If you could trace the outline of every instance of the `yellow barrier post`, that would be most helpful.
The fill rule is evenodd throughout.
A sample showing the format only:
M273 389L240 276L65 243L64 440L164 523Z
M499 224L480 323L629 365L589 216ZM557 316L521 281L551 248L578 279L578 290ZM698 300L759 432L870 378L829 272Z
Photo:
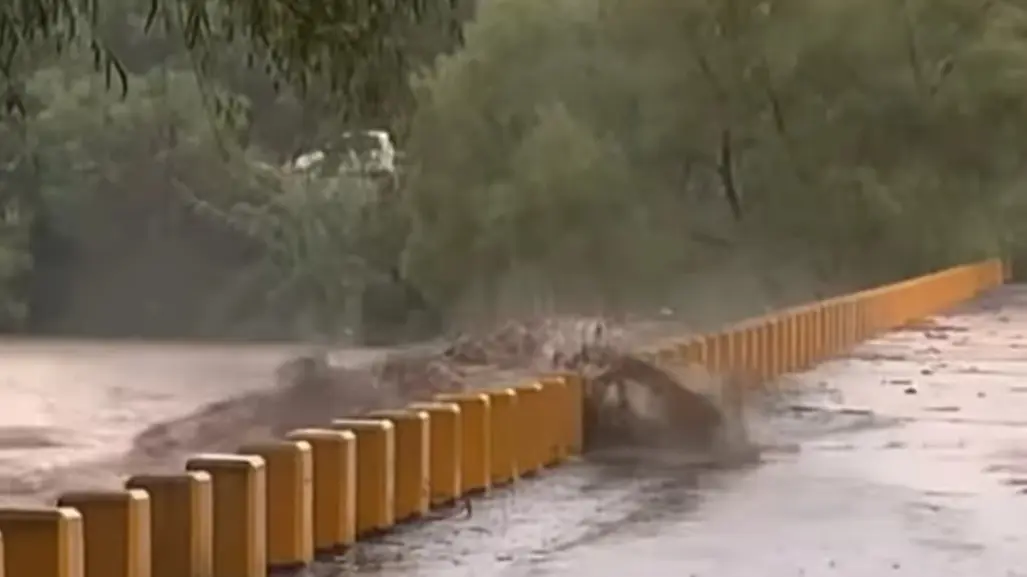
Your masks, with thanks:
M808 344L809 354L806 369L814 367L822 358L822 353L824 341L823 328L824 315L822 305L815 304L809 308L809 333Z
M396 523L422 516L428 512L430 504L430 426L428 413L414 409L402 410L377 411L368 415L369 418L389 420L393 425L395 433L395 452L394 459L395 483L394 518Z
M715 358L714 372L722 374L726 372L730 369L731 355L731 336L730 332L722 332L714 336L716 353Z
M356 488L356 530L358 538L377 534L392 528L395 522L395 431L391 422L386 420L361 418L362 419L336 419L331 422L332 429L352 431L356 438L357 479Z
M829 331L828 336L829 350L829 356L837 356L842 350L842 315L843 307L841 301L837 299L833 299L828 306L828 325Z
M872 291L866 291L863 295L862 303L863 307L863 314L864 334L862 339L866 339L871 338L876 335L879 328L879 319L877 303L878 297L876 293Z
M730 351L727 373L744 374L746 360L745 341L745 330L744 326L736 326L728 331L730 336L729 340L730 346Z
M727 339L727 354L722 372L726 374L737 370L742 364L742 333L738 330L730 329L726 331Z
M822 358L823 338L823 307L818 304L814 304L811 308L809 313L810 317L810 337L809 341L810 355L806 369L814 367Z
M866 310L866 296L862 293L857 293L855 297L855 307L856 327L855 336L857 341L861 342L865 340L869 333Z
M893 286L890 290L882 292L880 298L883 322L880 330L887 331L895 328L900 324L899 301L900 294L897 290L899 286Z
M492 414L491 431L491 482L493 486L501 486L516 480L518 476L518 470L516 450L517 438L524 433L518 429L517 422L518 396L512 388L502 388L483 391L488 395Z
M543 390L543 409L544 421L540 423L544 441L542 458L544 467L555 465L565 460L568 454L568 447L560 421L566 415L566 387L562 378L558 376L550 376L539 380Z
M685 361L693 363L713 372L713 367L715 363L716 351L715 343L712 335L704 334L690 336L682 345L682 352L681 356Z
M891 330L898 326L900 317L898 310L898 295L897 286L888 291L882 291L880 298L880 307L882 311L882 317L883 321L880 328L882 332Z
M799 370L802 371L809 369L813 361L813 331L814 319L810 309L807 307L802 310L800 314L800 343L801 341L800 352L801 360Z
M130 489L118 491L77 492L64 494L58 499L57 506L76 509L82 516L85 570L84 577L151 577L150 503L148 494L144 490Z
M845 337L845 316L847 308L847 303L840 299L835 301L832 306L833 312L833 354L836 356L844 352L846 348Z
M782 318L778 316L772 316L768 323L766 346L768 350L767 354L769 363L768 376L769 379L777 379L784 371L786 348L786 335Z
M800 328L801 356L800 371L804 371L809 369L813 362L813 356L814 318L810 308L807 306L802 309L800 314L801 322Z
M559 440L559 460L564 461L574 455L574 438L573 429L568 426L575 414L581 407L581 399L577 395L576 387L570 381L567 375L553 375L560 382L560 404L556 410L554 426ZM676 359L680 363L680 355L676 355Z
M887 327L887 321L885 308L886 304L883 291L875 290L869 296L868 303L868 309L871 333L875 337L883 330Z
M768 379L776 379L783 372L784 360L785 339L784 322L780 316L775 315L768 318L767 329L767 341L766 341L768 364Z
M840 352L844 353L848 351L853 344L852 330L853 307L851 298L846 298L840 302L839 309L839 342Z
M862 308L861 303L861 299L858 295L850 299L850 316L851 328L849 333L850 337L848 344L850 348L855 346L862 341L862 331L861 314Z
M832 349L832 356L836 356L844 350L844 303L838 300L834 300L831 306L831 323L832 331L831 335Z
M685 361L706 367L708 362L706 342L703 338L692 337L682 345L682 356Z
M823 340L822 355L824 360L831 358L836 353L835 344L835 311L833 303L827 303L823 305Z
M679 360L679 354L676 347L672 346L657 346L653 355L655 364L672 363Z
M845 353L856 344L855 335L855 305L851 296L844 299L842 306L842 348Z
M888 330L892 327L892 316L891 307L892 295L888 292L877 288L874 292L871 304L871 311L873 318L874 335L875 337Z
M760 331L758 339L760 348L761 368L760 377L762 381L769 381L775 377L775 353L773 340L775 324L773 319L766 319L760 326Z
M831 310L828 305L823 304L818 307L818 314L820 318L820 328L818 354L818 361L825 360L830 357L833 351L831 349L832 340L831 329Z
M761 340L762 330L764 323L762 319L758 319L751 324L749 330L749 343L748 341L750 375L754 380L759 381L763 380L764 366L762 356Z
M783 357L784 363L782 373L786 374L796 371L799 364L798 317L796 312L791 310L783 314L782 319L783 330L786 350Z
M889 331L896 328L902 324L902 317L900 309L902 295L900 291L901 285L898 283L890 288L892 289L883 293L882 299L885 315L884 330Z
M517 462L520 476L526 477L537 473L543 467L544 441L537 425L543 418L543 406L544 398L542 386L538 383L527 383L513 387L518 397L517 417L518 421L517 430L521 432L517 439Z
M338 551L353 544L356 540L356 437L351 431L307 428L291 431L286 435L287 440L307 442L311 447L312 465L313 544L315 552L326 553Z
M746 325L737 325L731 331L731 339L732 347L731 364L729 372L737 374L741 376L745 374L747 368L748 356L746 336Z
M783 327L785 339L785 352L783 357L784 363L782 367L782 374L794 372L799 367L799 362L798 315L793 311L788 311L782 318Z
M579 374L566 373L563 377L567 392L568 413L563 422L567 430L568 448L569 455L581 455L583 448L583 421L584 399L584 388L583 377Z
M793 366L790 372L795 372L803 370L806 359L806 344L805 339L808 334L806 326L806 317L802 311L794 311L792 318L792 337L794 349L793 352Z
M790 328L790 314L786 314L777 318L779 339L776 343L780 348L777 358L777 365L775 377L779 377L787 373L791 370L793 348L791 340L792 336Z
M702 348L705 353L705 356L703 366L708 370L715 373L718 356L718 349L716 335L712 334L706 334L701 337L703 344Z
M201 454L190 458L186 464L186 471L203 471L208 473L212 479L213 511L213 563L215 576L265 577L267 564L266 472L264 460L257 456L222 454Z
M794 337L796 344L796 355L794 372L806 370L809 357L808 353L809 323L809 316L807 311L801 309L795 312Z
M5 546L4 557L6 577L84 577L84 540L82 518L77 510L69 508L2 508L0 512L0 533L3 537Z
M761 357L760 339L762 323L757 320L749 324L746 330L746 342L747 360L746 367L749 374L749 378L758 381L762 379L763 369Z
M828 357L833 357L838 353L839 349L838 307L837 302L832 301L825 306L826 324L827 328L826 343L826 348L825 355Z
M903 285L904 290L899 291L899 307L902 315L901 322L903 326L920 319L920 308L917 303L935 310L943 308L958 300L969 298L969 284L965 268L957 270L908 280Z
M838 301L837 310L837 345L839 353L845 353L851 345L849 335L849 324L851 304L849 298L843 298Z
M843 352L847 352L852 346L856 344L855 335L855 306L854 299L847 297L842 301L840 310L841 320L841 347Z
M832 357L836 353L835 344L835 311L833 303L827 303L823 305L823 340L822 355L825 360Z
M799 328L800 346L800 361L799 370L804 371L809 369L813 361L814 318L812 312L809 308L804 308L800 314L801 323Z
M762 356L762 344L761 340L764 323L761 318L750 325L748 332L749 370L751 378L758 382L762 381L764 373L764 362Z
M917 298L925 298L927 303L933 306L937 304L933 299L936 295L930 289L931 283L924 280L914 279L903 284L902 289L895 292L896 302L896 311L897 319L895 324L899 327L905 327L918 318L917 308Z
M266 483L265 508L267 521L266 544L268 566L275 569L292 569L305 566L313 561L314 553L313 526L313 462L311 445L304 441L280 440L241 446L238 450L239 454L260 456L266 464Z
M838 303L833 301L825 306L825 314L827 317L827 349L824 353L830 358L838 353Z
M136 475L124 483L126 488L146 491L150 498L151 577L213 577L213 542L212 479L208 473L200 471L177 474L155 475Z
M458 404L461 412L461 448L462 458L461 485L465 494L486 493L490 487L491 455L491 410L488 396L482 393L473 392L440 394L435 397L436 401Z
M879 289L875 292L873 304L875 319L875 335L888 330L894 326L894 317L892 304L894 300L894 293L891 291L884 291Z
M430 488L431 502L433 506L442 506L450 503L462 495L461 475L462 467L462 443L460 407L454 403L422 402L410 404L409 408L425 412L429 415L431 457L430 462Z

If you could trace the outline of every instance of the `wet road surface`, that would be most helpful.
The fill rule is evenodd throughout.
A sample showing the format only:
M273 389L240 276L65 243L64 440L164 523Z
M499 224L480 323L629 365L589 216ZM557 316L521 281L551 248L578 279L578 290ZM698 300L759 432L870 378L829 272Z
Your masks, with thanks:
M751 425L758 439L770 446L762 464L735 470L702 470L674 455L624 454L571 464L476 502L471 516L400 528L377 542L362 544L342 558L313 568L316 575L375 574L403 577L615 575L776 576L805 575L864 577L881 574L942 577L1027 576L1027 377L1027 287L1007 287L921 330L894 333L784 383L792 393L762 400ZM0 345L0 497L6 501L31 500L37 495L37 481L70 464L117 456L129 447L134 436L151 423L179 417L210 401L268 386L273 368L294 350L288 347L246 347L19 342ZM63 484L112 483L118 480L69 477ZM373 354L355 351L354 359Z
M668 456L636 456L629 462L581 463L555 471L477 506L472 517L408 530L356 551L356 564L323 573L347 574L377 570L383 575L448 577L485 575L509 577L662 575L748 577L755 575L867 577L881 575L968 577L1027 575L1027 288L1007 287L921 330L894 333L858 348L850 357L829 362L786 383L796 392L768 401L753 424L755 435L771 446L762 464L741 470L699 471Z

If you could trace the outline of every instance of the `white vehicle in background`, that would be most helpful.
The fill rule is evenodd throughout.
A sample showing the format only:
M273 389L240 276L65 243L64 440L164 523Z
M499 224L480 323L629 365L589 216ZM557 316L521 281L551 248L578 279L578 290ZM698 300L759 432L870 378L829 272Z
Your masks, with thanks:
M397 153L390 134L383 130L345 131L336 139L319 148L298 154L282 168L288 173L305 173L313 176L327 178L338 176L345 176L378 179L394 179L397 172L396 165Z

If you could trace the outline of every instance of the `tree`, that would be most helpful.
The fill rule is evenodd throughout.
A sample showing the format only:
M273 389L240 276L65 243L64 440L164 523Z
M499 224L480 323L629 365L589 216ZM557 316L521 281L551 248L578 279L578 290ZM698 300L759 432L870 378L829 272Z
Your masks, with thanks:
M453 301L502 292L484 281L564 296L563 303L579 303L582 283L613 307L689 294L698 270L706 277L741 260L762 276L797 262L824 279L888 280L996 252L1010 237L1003 225L1023 218L1022 193L1015 192L1027 173L1020 124L1027 100L1017 81L1027 69L1027 38L1018 32L1024 9L1015 1L876 1L859 3L813 0L674 2L655 0L605 0L541 3L496 0L484 5L466 31L465 49L446 57L421 81L409 152L421 161L410 191L416 237L406 254L410 270L436 297ZM731 200L742 209L739 222L728 208Z
M43 242L32 243L33 211L23 210L2 246L14 256L0 255L0 301L23 329L32 294L48 293L37 306L35 320L49 330L103 330L107 335L146 330L153 334L220 331L219 324L267 316L260 308L335 326L344 294L363 272L354 245L364 226L355 219L360 210L344 201L364 184L337 178L303 182L283 176L276 166L309 142L353 126L387 126L402 134L411 100L407 76L459 42L461 20L469 15L470 3L457 0L394 2L376 0L300 3L196 2L189 0L61 0L0 5L0 87L6 107L0 132L6 146L0 192L48 209ZM129 298L89 276L154 290L152 282L178 282L179 290ZM75 309L97 312L55 322L54 301ZM123 315L111 313L110 299L133 303ZM42 250L38 247L61 245L54 239L66 239L67 251ZM198 292L219 305L199 303L189 294ZM169 280L178 273L192 277L189 283ZM31 264L37 250L46 256Z
M313 89L331 94L348 117L390 119L400 113L408 102L406 76L440 51L452 49L460 37L460 24L472 10L471 0L342 0L294 2L286 0L256 1L141 0L147 3L143 31L159 30L179 35L200 73L209 72L219 52L232 43L242 42L249 66L261 68L271 77L306 94ZM40 52L59 55L83 43L93 52L94 66L105 75L106 82L124 91L128 89L129 73L114 47L118 42L109 36L111 19L124 21L130 2L119 4L91 0L43 0L0 5L0 85L8 111L23 109L19 78L26 62L39 58Z
M514 300L533 308L627 308L693 300L708 287L716 299L748 282L758 289L737 291L748 305L775 283L797 286L794 297L811 297L810 277L832 290L893 279L1001 250L1024 238L1024 136L1017 130L1027 106L1021 86L1027 64L1024 9L1014 0L874 0L858 4L827 0L669 2L665 0L490 1L482 3L460 39L456 23L470 14L470 3L361 0L328 2L147 0L120 12L110 6L53 0L0 7L0 45L10 57L0 69L11 102L25 104L25 136L43 158L87 158L106 172L67 175L58 188L49 174L40 185L47 198L75 199L74 186L87 182L99 198L131 197L143 181L153 207L166 197L187 205L170 212L190 215L239 243L247 291L226 291L218 303L268 303L267 293L317 319L333 319L340 306L339 285L363 283L391 266L367 265L402 249L402 275L452 314L469 309L495 310ZM304 139L347 125L391 125L403 138L411 170L388 217L366 224L350 203L331 201L361 187L347 180L304 182L280 178L275 166ZM90 47L91 83L112 82L104 101L48 98L33 87L50 77L65 93L79 90L82 46ZM174 194L159 194L170 180L139 170L138 180L125 179L127 160L176 176ZM115 210L47 200L57 215L108 214ZM83 146L90 130L107 131L102 151ZM138 154L152 140L155 154Z

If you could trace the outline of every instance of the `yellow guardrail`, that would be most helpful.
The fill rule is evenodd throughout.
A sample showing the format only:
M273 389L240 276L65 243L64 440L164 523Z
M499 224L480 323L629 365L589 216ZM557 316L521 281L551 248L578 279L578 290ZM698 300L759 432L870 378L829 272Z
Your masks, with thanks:
M373 413L292 432L279 441L242 447L235 454L196 454L179 473L133 476L121 490L68 493L51 508L0 509L0 577L264 577L270 568L303 567L322 554L332 554L405 521L425 517L462 499L533 475L582 451L582 383L579 377L568 375L547 377L511 388L443 395L399 410ZM716 371L745 372L764 380L805 369L868 338L942 311L1003 283L1008 274L1001 261L989 260L748 320L719 332L666 343L655 352L700 363Z
M869 338L927 317L973 298L980 293L1000 285L1008 278L1009 273L1002 261L996 259L957 267L879 287L784 310L761 317L746 320L717 332L663 342L647 351L650 355L680 358L706 366L714 372L744 373L763 382L785 374L804 370Z

